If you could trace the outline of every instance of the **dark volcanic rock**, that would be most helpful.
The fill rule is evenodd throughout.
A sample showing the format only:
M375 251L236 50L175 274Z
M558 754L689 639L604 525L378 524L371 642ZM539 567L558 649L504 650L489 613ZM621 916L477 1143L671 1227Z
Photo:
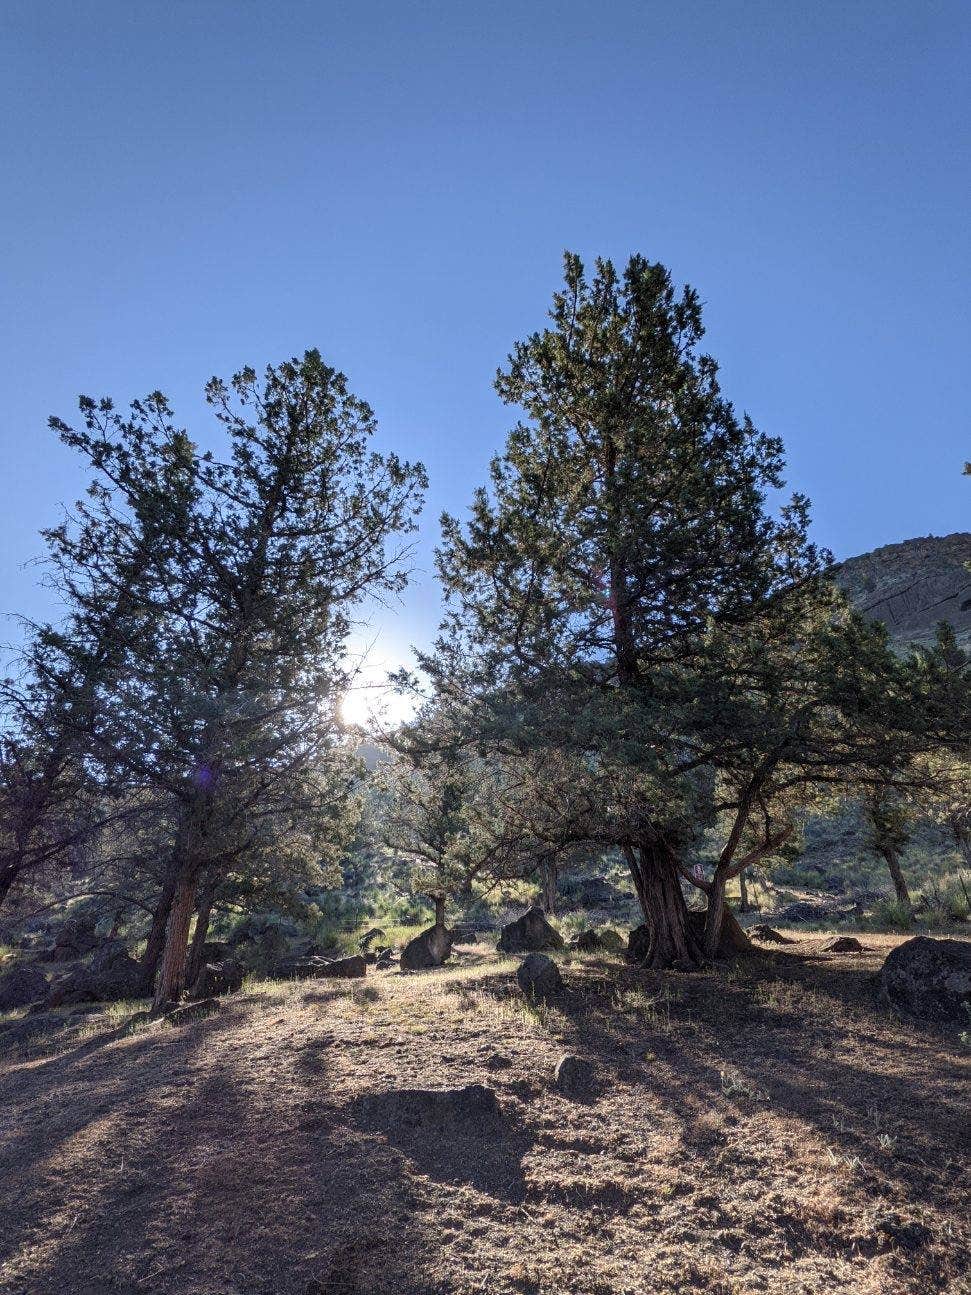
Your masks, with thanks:
M501 953L526 953L535 951L563 949L564 940L557 930L549 923L541 909L533 905L519 918L503 927L497 946Z
M431 926L408 942L402 951L400 958L401 969L410 971L437 968L452 955L453 933L444 927Z
M594 952L598 951L615 952L623 952L625 947L623 938L614 929L606 928L592 928L579 932L571 942L571 946L582 952Z
M865 951L863 946L859 940L851 936L842 936L831 940L822 946L822 951L837 953L860 952Z
M243 964L236 960L229 958L218 961L204 964L191 988L190 997L194 999L204 999L235 992L240 989L246 974L246 969Z
M353 955L345 958L330 959L318 956L303 958L284 958L274 966L274 974L282 978L305 979L332 978L358 978L366 975L367 961L363 955Z
M343 978L360 978L366 975L367 963L362 955L353 955L347 957L335 959L329 962L325 971L321 973L324 977Z
M51 956L52 961L73 961L85 956L98 947L101 942L96 933L96 919L93 914L81 914L69 919L62 926L57 934Z
M520 965L516 974L517 981L525 996L535 1000L543 1000L554 996L563 990L563 983L558 967L550 958L543 954L533 952Z
M920 935L899 945L888 955L881 973L882 990L887 1000L893 1007L924 1020L964 1025L968 1023L967 1004L971 1003L971 943L952 939L933 939Z
M759 923L752 927L749 934L762 942L781 944L792 944L796 942L790 937L784 936L766 923Z
M624 957L627 962L637 965L643 962L648 955L650 948L650 935L647 924L642 924L632 929L629 935Z
M0 1011L5 1012L30 1005L46 998L49 986L48 978L34 967L22 965L13 967L0 975Z
M171 1024L177 1026L218 1013L222 1006L218 998L209 998L188 1003L177 1007L166 1015L165 1019Z
M559 1059L554 1072L554 1085L559 1092L568 1097L576 1099L591 1098L595 1088L595 1071L592 1062L571 1054L566 1054Z
M372 927L361 937L358 943L359 950L363 953L367 952L372 942L385 934L382 928Z

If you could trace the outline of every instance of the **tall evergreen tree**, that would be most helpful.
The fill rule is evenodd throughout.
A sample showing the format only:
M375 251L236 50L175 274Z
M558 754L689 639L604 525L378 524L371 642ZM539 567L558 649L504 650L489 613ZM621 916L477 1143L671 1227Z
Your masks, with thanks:
M657 966L698 962L703 952L688 926L680 882L684 851L701 826L713 820L718 762L742 741L727 718L739 712L734 683L757 669L764 649L756 626L771 612L776 635L800 618L800 600L821 588L826 558L807 541L807 501L798 495L772 515L766 497L782 487L782 444L739 416L720 392L715 361L701 352L701 308L695 291L676 292L667 269L635 255L620 277L609 261L598 261L592 281L575 255L566 255L564 288L554 296L550 327L517 345L495 384L502 399L526 413L492 466L490 488L477 491L467 526L446 515L438 565L449 609L436 650L422 661L439 692L487 742L533 763L536 785L548 779L561 831L624 850L651 934L650 962Z

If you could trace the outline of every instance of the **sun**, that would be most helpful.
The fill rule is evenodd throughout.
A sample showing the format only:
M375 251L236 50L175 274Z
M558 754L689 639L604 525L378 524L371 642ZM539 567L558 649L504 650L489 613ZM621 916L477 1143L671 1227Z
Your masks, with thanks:
M397 692L387 684L388 674L397 666L389 660L370 660L357 668L353 682L343 693L340 703L340 715L344 725L366 729L371 727L394 728L412 718L415 708L412 699Z

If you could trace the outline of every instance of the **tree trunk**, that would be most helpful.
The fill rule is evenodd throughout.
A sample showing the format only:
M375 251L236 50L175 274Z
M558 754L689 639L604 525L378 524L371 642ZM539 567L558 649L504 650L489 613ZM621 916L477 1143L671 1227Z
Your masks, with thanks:
M555 860L543 861L540 866L541 904L544 912L548 915L555 915L558 879L558 868Z
M152 991L159 962L165 943L166 931L177 879L175 866L171 862L163 879L162 889L154 912L145 950L141 960L142 976L142 992L147 994Z
M739 906L739 912L746 913L750 911L750 907L746 877L744 870L739 875L739 889L740 893Z
M434 927L440 931L445 929L445 921L446 899L444 896L432 896L435 910Z
M196 920L188 955L185 980L187 985L191 987L197 978L202 966L204 944L207 938L211 914L215 896L215 886L209 884L201 893L197 907Z
M0 866L0 906L2 906L19 874L20 870L19 863L12 862L7 864Z
M171 1003L178 1001L184 990L189 931L193 912L198 878L197 871L184 871L177 879L166 929L165 944L152 1009L153 1013L160 1013Z
M649 950L643 965L657 969L672 967L686 969L702 965L704 959L701 943L690 929L685 901L681 888L675 850L670 844L661 840L642 844L637 850L625 851L634 876L635 886L649 932Z
M728 877L717 869L707 892L707 906L704 917L704 928L703 946L706 959L724 958L752 951L753 947L747 935L738 922L730 906L727 902L725 893Z
M712 882L707 894L707 905L704 929L704 952L706 959L713 960L718 954L721 941L723 920L727 909L725 900L726 876L716 869Z
M905 906L909 914L913 912L912 900L902 871L897 852L888 846L882 852L895 887L898 902Z

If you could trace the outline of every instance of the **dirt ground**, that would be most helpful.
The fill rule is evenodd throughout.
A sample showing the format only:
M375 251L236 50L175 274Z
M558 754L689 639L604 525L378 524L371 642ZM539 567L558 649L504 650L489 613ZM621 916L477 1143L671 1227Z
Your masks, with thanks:
M126 1027L119 1013L88 1017L72 1029L0 1049L0 1291L28 1295L161 1295L568 1295L633 1295L700 1291L716 1295L968 1291L967 1050L957 1036L898 1022L880 1003L873 977L896 938L866 935L864 955L822 955L820 935L739 966L695 974L656 975L607 958L573 958L562 964L567 990L552 1008L531 1008L514 988L514 962L465 949L459 965L435 973L371 975L356 983L267 983L230 997L219 1014L176 1028L159 1022ZM487 1084L499 1095L498 1122L461 1121L430 1130L397 1121L389 1095L400 1089ZM566 1051L594 1060L598 1087L589 1100L569 1100L550 1085L555 1062Z

